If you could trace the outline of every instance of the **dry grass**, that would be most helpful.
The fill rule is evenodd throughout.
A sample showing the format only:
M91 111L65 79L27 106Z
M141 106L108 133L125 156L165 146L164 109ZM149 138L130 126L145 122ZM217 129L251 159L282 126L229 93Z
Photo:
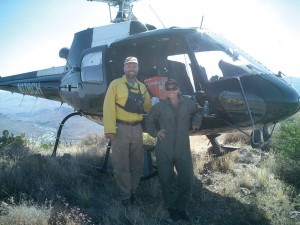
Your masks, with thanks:
M228 144L232 144L240 146L243 145L249 145L250 143L249 134L247 134L240 132L234 132L230 133L225 133L223 136L223 142L225 145Z
M36 224L43 225L47 225L52 211L51 207L43 207L45 206L40 207L36 205L31 205L25 202L23 202L18 205L5 205L4 207L2 203L2 211L5 207L6 211L5 216L0 216L0 224L3 225L10 225L14 224L18 225L25 224L30 224L34 225Z
M137 194L139 205L130 207L126 212L118 199L118 192L112 175L99 172L104 158L106 141L103 137L95 135L89 135L78 145L59 146L57 158L50 157L53 149L44 149L38 153L38 145L31 145L35 148L20 146L9 146L0 153L0 224L21 224L25 225L34 224L103 224L107 225L130 224L144 225L165 224L167 212L163 204L160 187L157 177L141 182ZM300 224L300 218L297 213L300 209L299 190L294 187L296 178L291 172L300 170L298 164L288 163L274 154L263 155L260 151L251 149L238 134L220 136L220 142L235 145L240 145L241 149L217 158L211 157L206 150L210 145L205 136L191 137L191 145L193 157L195 179L191 203L189 209L194 219L190 224L241 225L276 225L282 224L293 225ZM145 143L151 145L156 141L145 136ZM108 172L112 169L109 160L108 165Z

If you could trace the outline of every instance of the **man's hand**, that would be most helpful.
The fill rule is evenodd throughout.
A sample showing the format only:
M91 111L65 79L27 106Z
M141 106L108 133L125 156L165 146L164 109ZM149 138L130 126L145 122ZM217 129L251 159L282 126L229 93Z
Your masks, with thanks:
M194 125L192 125L192 126L192 131L195 132L201 127Z
M165 131L167 130L161 129L162 130L158 131L157 136L160 140L163 140L165 136Z
M114 133L106 133L105 136L107 139L113 140L113 139L116 134Z

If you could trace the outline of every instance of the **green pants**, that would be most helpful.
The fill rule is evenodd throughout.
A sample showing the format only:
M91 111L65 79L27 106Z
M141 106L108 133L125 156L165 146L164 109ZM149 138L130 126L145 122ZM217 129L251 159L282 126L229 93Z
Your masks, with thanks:
M130 126L117 123L117 133L112 142L112 163L114 170L114 174L115 180L120 191L121 199L126 199L130 198L130 195L135 192L138 186L142 172L143 160L144 154L142 132L143 134L142 126L139 124L135 126Z
M193 171L193 167L191 155L187 154L187 158L177 157L174 153L174 157L170 157L170 154L165 154L165 151L156 152L156 157L158 169L158 176L162 191L164 201L167 208L182 210L186 209L191 197L192 187L194 179ZM178 176L177 179L178 182L176 182L176 175L174 171L175 168Z

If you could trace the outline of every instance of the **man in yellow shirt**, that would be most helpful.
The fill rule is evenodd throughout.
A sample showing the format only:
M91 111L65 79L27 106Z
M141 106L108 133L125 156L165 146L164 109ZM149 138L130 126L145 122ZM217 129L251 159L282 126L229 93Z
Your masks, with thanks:
M112 153L112 162L114 169L114 175L117 185L120 190L120 195L123 205L127 206L135 201L135 192L138 186L142 172L144 152L143 147L143 140L142 136L143 130L141 123L144 114L148 112L152 105L150 96L145 85L136 79L139 68L137 58L130 56L125 59L124 64L124 75L120 78L113 80L109 86L104 100L103 113L104 131L106 138L111 139Z

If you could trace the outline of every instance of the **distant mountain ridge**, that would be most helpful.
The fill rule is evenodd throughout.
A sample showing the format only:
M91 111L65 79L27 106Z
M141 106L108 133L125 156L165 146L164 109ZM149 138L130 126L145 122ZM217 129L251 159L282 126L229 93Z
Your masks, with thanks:
M61 122L66 116L74 111L70 106L57 102L44 99L36 99L35 97L27 96L23 96L19 94L1 91L0 92L0 132L6 129L7 130L15 135L25 133L26 137L45 142L54 142L57 134L57 131ZM83 117L79 116L75 116L68 119L63 127L61 134L61 140L68 142L77 142L86 136L90 133L96 133L103 134L103 128L102 126Z

